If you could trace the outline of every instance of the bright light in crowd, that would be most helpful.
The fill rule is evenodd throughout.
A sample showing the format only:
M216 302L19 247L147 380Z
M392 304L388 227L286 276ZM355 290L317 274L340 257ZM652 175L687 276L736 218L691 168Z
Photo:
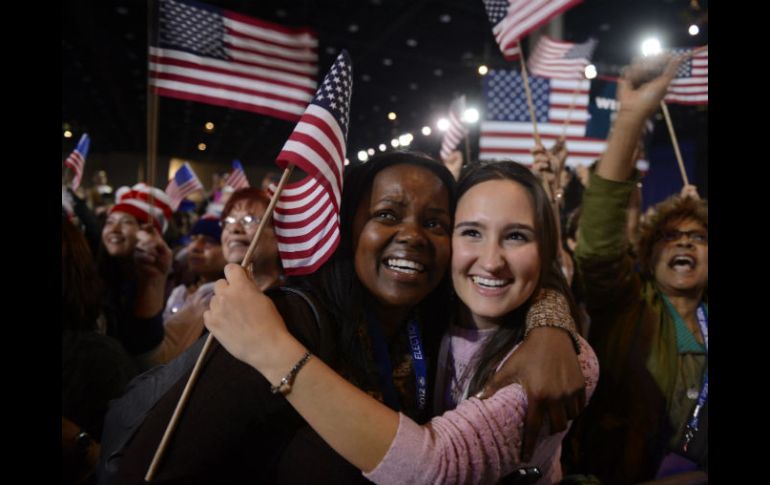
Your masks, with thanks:
M699 31L699 27L697 25L693 24L691 26L690 24L688 31L691 36L693 36L698 35Z
M65 130L63 134L64 137L67 138L71 138L73 135L71 131L69 130Z
M397 116L395 112L389 112L388 115L387 114L389 120L395 120Z
M207 148L205 143L199 143L198 146L198 150L201 151L205 151L206 149Z
M399 135L398 141L400 146L409 146L413 140L413 136L409 133L407 133L400 136Z
M379 147L378 147L381 152L384 152L387 148L388 147L384 144L380 144Z
M478 73L483 76L484 74L485 76L488 72L488 70L487 66L483 65L480 65L478 69Z
M345 158L344 165L346 166L350 164L350 162L348 158Z
M357 156L360 161L364 162L368 160L368 155L366 151L362 150L358 152Z
M446 118L442 118L438 120L437 124L437 128L441 131L446 131L449 127L449 122Z
M399 147L399 143L400 144L398 139L392 139L391 141L391 145L394 149L395 148Z
M432 131L430 127L428 126L424 126L421 131L423 135L428 136L430 135Z
M212 122L208 122L206 123L205 124L205 129L210 131L214 129L214 123Z
M661 53L662 49L660 41L656 38L649 38L642 42L641 48L643 56L649 56L656 55Z
M477 109L473 108L470 108L466 109L463 115L463 121L467 122L468 123L475 123L478 121L479 117L479 113Z
M375 150L373 148L369 148L367 151L367 153L369 156L373 156L375 154Z
M593 64L590 64L585 68L584 73L586 78L588 79L592 79L596 78L597 74L597 70L595 66Z

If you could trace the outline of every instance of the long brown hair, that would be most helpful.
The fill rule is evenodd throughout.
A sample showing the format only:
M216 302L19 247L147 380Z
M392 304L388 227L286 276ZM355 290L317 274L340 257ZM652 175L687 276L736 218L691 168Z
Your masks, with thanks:
M542 288L553 289L564 295L569 304L572 317L578 322L578 313L568 284L562 272L557 256L558 241L554 214L548 198L539 181L527 167L515 162L496 162L475 166L463 175L458 184L458 203L466 192L477 184L493 180L508 180L518 183L527 190L532 199L535 210L535 236L541 262L538 283L532 295L525 303L505 316L502 323L493 336L488 339L478 354L477 365L470 383L469 396L479 392L505 356L523 337L527 312L535 296Z

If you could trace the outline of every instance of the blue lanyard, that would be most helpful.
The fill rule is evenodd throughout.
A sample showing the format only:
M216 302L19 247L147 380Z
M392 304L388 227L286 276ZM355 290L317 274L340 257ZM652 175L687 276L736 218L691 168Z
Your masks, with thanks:
M371 312L367 311L367 322L375 359L379 370L379 380L385 404L396 411L400 411L400 404L393 380L393 370L385 338L380 325L376 318ZM418 325L413 318L407 326L412 357L412 365L416 382L417 399L418 410L424 410L427 400L427 376L426 363Z
M699 428L699 414L705 404L708 394L708 367L705 368L703 384L699 393L697 401L692 414L685 428L683 450L686 452L690 442ZM697 310L697 315L699 327L704 340L707 354L708 352L708 328L707 317L702 304Z

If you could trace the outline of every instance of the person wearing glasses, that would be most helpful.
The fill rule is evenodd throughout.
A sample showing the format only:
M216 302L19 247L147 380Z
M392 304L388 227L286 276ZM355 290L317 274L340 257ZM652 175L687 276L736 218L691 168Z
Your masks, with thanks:
M635 262L628 250L629 243L626 228L627 211L636 183L632 153L646 120L657 111L682 58L664 57L639 61L626 70L618 85L619 110L605 152L601 157L584 194L575 258L592 324L588 340L597 353L603 374L591 403L574 425L573 455L566 457L568 472L595 474L603 483L624 484L671 477L707 480L708 463L707 426L708 377L707 366L708 330L708 206L692 185L657 205L641 224ZM639 271L633 271L637 260Z
M257 188L244 188L233 193L224 206L220 223L222 230L222 243L223 253L227 263L241 264L244 257L269 204L270 199L266 192ZM284 278L275 233L271 221L264 229L253 255L249 271L256 284L263 290L280 284Z
M191 241L187 247L189 268L196 277L196 283L190 286L181 285L173 290L167 302L164 314L164 336L159 345L142 358L144 368L168 363L194 344L204 332L203 313L208 309L210 300L213 295L213 285L216 280L223 277L223 269L226 263L241 263L271 200L263 190L256 188L245 188L233 192L222 210L222 215L219 221L205 216L198 221L191 232ZM263 291L284 282L283 270L278 253L277 244L272 224L267 224L252 258L250 273L257 284Z

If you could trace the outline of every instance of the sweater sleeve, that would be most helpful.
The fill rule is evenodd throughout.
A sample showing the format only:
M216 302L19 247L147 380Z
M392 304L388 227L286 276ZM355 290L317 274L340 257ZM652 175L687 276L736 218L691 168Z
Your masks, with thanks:
M523 425L527 407L526 394L518 383L500 389L495 395L483 401L474 397L461 402L456 409L434 418L426 426L420 426L404 415L400 415L399 427L395 438L383 459L375 468L364 476L377 484L482 483L494 483L512 472L519 464ZM558 478L561 474L558 465L561 441L567 430L549 437L544 429L538 440L532 463L542 468L544 477ZM581 348L578 358L586 381L587 399L593 394L599 374L598 362L593 351L584 339L579 337Z
M609 329L608 325L614 325L618 320L617 315L630 308L641 292L641 281L639 273L633 270L634 262L628 251L628 243L626 235L626 224L629 199L635 185L635 181L618 182L606 180L592 173L591 181L584 195L582 212L578 234L578 243L575 253L578 280L584 291L589 313L592 323L592 341Z

